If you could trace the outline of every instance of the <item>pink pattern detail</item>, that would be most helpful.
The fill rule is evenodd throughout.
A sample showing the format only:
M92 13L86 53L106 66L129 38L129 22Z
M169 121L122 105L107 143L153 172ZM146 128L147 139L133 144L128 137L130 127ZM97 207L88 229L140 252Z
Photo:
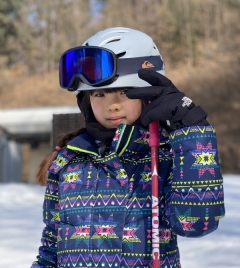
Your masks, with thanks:
M147 165L145 163L144 170L149 170L150 172L151 168Z
M180 171L180 176L182 180L183 178L183 173L184 173L182 169Z
M75 189L76 185L75 183L70 183L72 184L65 184L63 188L64 191L68 189L70 187L73 189Z
M115 134L114 138L112 139L115 141L119 139L120 134L121 133L117 131Z
M206 147L205 147L200 143L198 141L197 145L197 149L199 150L208 149L212 149L212 143L210 142L209 141Z
M70 165L68 166L67 171L69 171L78 170L80 166L78 163L75 167L71 167Z
M140 139L147 141L149 140L149 132L145 131L147 132L144 131L143 133L141 130L141 138Z
M206 226L202 229L204 230L208 230L208 226L209 222L204 222L204 226Z
M206 171L208 171L210 172L210 174L215 175L215 171L214 168L202 168L204 169L199 169L198 172L200 178Z
M117 168L121 167L123 165L119 164L121 163L113 162L114 167Z
M68 154L68 150L66 149L61 153L64 155L69 159L71 159L76 155L72 154Z
M186 231L190 231L194 230L193 227L194 222L181 222L183 227L183 230Z
M151 238L151 231L153 230L147 230L148 233L147 238Z
M169 230L161 230L160 228L160 239L163 240L167 240L171 239L171 231Z

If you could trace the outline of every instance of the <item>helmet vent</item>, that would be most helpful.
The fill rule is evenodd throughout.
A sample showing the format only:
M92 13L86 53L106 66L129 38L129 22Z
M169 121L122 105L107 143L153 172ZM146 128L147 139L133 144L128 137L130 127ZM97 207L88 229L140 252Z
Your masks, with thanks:
M154 46L153 47L156 51L156 47Z
M111 40L108 42L107 41L107 45L108 43L120 41L122 39L115 39Z
M127 52L124 52L117 54L117 58L123 57L126 53Z

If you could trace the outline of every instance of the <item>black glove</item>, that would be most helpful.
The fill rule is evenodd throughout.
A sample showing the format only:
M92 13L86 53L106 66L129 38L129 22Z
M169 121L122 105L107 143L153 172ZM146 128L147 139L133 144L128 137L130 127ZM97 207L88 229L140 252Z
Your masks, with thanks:
M207 115L205 111L199 106L195 106L191 99L187 98L183 93L179 91L169 79L153 70L140 69L138 73L139 78L141 78L153 86L137 88L129 89L126 94L128 98L133 99L141 99L152 102L143 109L140 119L141 123L146 126L150 123L154 121L159 120L164 121L169 120L170 124L172 128L176 129L188 126L199 125L209 125L206 119Z

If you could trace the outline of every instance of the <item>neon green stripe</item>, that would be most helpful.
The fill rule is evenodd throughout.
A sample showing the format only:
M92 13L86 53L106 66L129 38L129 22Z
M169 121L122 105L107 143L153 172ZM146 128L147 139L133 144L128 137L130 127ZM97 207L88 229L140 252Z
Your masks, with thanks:
M115 151L117 152L118 150L118 148L122 138L122 136L126 127L126 125L124 125L119 138L117 143Z
M127 141L121 152L120 151L119 156L121 156L123 154L129 143L133 132L134 131L134 127L133 126Z
M69 149L81 152L86 153L92 154L97 156L99 155L95 152L90 151L79 148L74 146L68 145L67 144L67 148L69 148Z

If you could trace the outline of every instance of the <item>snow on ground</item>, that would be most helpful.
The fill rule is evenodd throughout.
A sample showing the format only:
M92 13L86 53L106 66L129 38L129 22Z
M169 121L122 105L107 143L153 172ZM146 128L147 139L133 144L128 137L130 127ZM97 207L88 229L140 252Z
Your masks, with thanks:
M45 187L20 183L12 183L6 184L0 183L0 242L0 268L28 268L35 259L40 242L43 225L42 220L42 206ZM180 250L182 267L185 268L240 268L240 179L240 175L224 175L226 217L220 221L219 229L213 233L205 237L196 239L185 238L179 237L179 246Z

